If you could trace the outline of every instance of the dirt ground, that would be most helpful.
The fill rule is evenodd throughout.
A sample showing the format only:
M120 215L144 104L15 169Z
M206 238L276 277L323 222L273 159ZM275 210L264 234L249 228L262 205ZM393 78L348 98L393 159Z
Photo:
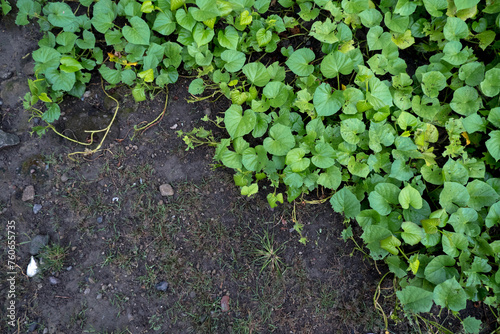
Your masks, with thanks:
M340 236L345 224L343 217L334 213L328 205L283 204L271 211L264 197L244 198L233 184L231 170L217 167L212 160L213 148L203 147L188 151L176 132L207 124L199 120L207 113L213 117L227 108L227 101L187 103L189 78L182 78L170 88L166 113L160 123L132 139L134 125L153 120L163 110L166 94L162 93L137 105L126 87L108 91L121 103L117 120L101 152L72 161L67 154L83 149L50 132L42 138L30 135L30 128L39 121L23 110L21 99L28 90L27 79L34 77L30 53L37 48L39 34L36 26L16 27L12 15L0 18L0 116L0 129L20 137L19 145L0 149L0 241L2 245L2 265L7 262L7 223L14 221L16 234L15 327L7 325L8 270L3 270L0 279L2 305L0 333L314 333L382 333L385 327L382 314L375 309L373 300L380 280L387 270L380 264L376 266L350 241L344 242ZM60 105L63 114L57 128L67 135L85 140L84 130L104 127L111 118L116 104L104 94L99 80L95 78L83 100L68 98ZM382 295L378 300L389 320L390 333L428 332L424 324L411 323L395 305L392 277L381 284ZM33 240L48 236L48 245L34 257L44 262L44 271L32 278L25 276ZM486 329L492 321L482 307L469 309L467 313L482 319ZM304 234L309 240L306 246L298 242L299 236L293 229L294 219L305 225ZM456 327L452 316L443 311L440 317L430 316L430 320ZM174 195L162 196L158 187L169 183ZM34 199L22 199L28 186L34 186Z

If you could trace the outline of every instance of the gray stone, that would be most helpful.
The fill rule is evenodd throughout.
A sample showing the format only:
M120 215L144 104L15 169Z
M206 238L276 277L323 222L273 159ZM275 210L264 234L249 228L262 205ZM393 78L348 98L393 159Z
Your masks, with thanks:
M88 295L90 292L91 291L89 287L87 287L84 292L85 295Z
M56 285L60 283L61 281L57 278L53 276L51 276L49 277L49 281L52 285Z
M30 185L24 189L22 196L22 201L27 202L25 201L30 201L34 199L35 193L34 186Z
M0 148L12 146L19 144L20 141L18 136L16 135L7 133L1 130L0 131Z
M168 287L168 283L166 281L162 281L158 283L155 286L156 289L160 291L167 291Z
M98 216L96 220L98 224L101 224L103 221L103 217L102 216Z
M36 214L42 209L42 205L40 204L35 204L33 207L33 213Z
M96 299L99 299L97 300L102 299L102 295L103 297L102 293L98 293L100 294L97 294Z
M61 177L61 181L63 182L67 182L69 179L68 175L67 174L63 174Z
M174 195L174 191L171 185L169 184L164 184L159 187L159 188L161 195L165 197L168 196L172 196Z
M30 245L30 254L33 255L37 255L43 247L44 247L48 244L49 240L49 236L47 235L37 235L31 240Z

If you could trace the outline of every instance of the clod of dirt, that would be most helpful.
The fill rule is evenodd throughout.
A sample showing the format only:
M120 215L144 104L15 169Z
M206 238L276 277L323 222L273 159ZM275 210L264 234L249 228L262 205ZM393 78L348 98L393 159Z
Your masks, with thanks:
M42 209L42 205L40 204L35 204L33 207L33 213L36 214Z
M161 195L165 197L168 196L172 196L174 195L174 191L171 185L169 184L162 184L159 188Z
M30 254L33 255L37 255L41 249L47 245L49 241L49 236L47 235L37 235L31 240L30 245Z
M31 184L24 189L22 196L22 201L27 202L25 201L30 201L34 199L35 193L34 187Z
M160 291L165 291L163 292L167 291L168 287L168 283L166 281L162 281L158 283L155 286L156 289Z
M19 144L20 141L18 136L4 132L5 131L0 130L0 149L4 147L13 146Z
M229 301L230 299L228 295L226 295L222 297L221 302L221 306L222 312L228 312L229 310Z
M57 277L51 276L50 275L49 280L50 284L55 285L59 284L61 281L62 280L55 278Z

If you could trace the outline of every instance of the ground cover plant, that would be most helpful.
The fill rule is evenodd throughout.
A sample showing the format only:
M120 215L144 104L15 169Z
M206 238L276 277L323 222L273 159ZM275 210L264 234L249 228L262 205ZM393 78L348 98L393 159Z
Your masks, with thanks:
M345 240L353 237L351 218L362 228L361 236L373 260L383 260L397 279L399 301L407 313L429 312L434 303L457 314L467 306L467 301L486 304L496 315L500 296L499 252L500 194L500 128L498 42L494 41L500 27L500 4L493 1L464 0L446 1L326 1L254 0L144 1L83 0L69 3L19 0L16 22L22 25L35 18L45 34L33 56L37 79L32 81L23 106L47 123L33 128L40 136L49 129L57 131L53 124L60 116L59 104L65 94L82 97L93 72L101 75L108 88L123 84L131 86L134 99L139 102L178 80L180 71L192 71L197 75L188 88L194 101L225 96L233 103L223 114L210 121L228 132L225 138L216 138L204 127L181 133L189 149L203 143L215 146L215 160L235 171L234 180L245 197L264 191L272 208L287 200L329 202L334 210L346 216ZM470 317L462 320L465 332L479 332L481 322ZM2 2L2 10L9 11L9 4Z

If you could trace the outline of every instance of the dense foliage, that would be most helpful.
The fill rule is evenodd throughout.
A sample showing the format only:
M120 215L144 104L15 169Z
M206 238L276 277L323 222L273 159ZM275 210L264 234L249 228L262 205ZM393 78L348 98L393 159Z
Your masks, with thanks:
M47 105L41 119L50 124L60 116L58 104L65 93L81 98L95 68L109 85L129 84L136 101L144 101L148 89L177 82L179 67L197 71L198 76L189 87L190 94L200 95L208 88L225 95L232 103L222 116L213 121L227 130L227 137L215 143L209 131L198 128L189 133L180 133L190 148L204 142L216 145L215 159L236 171L234 178L243 195L253 195L264 188L271 207L319 189L331 194L330 202L334 210L356 220L364 232L361 236L373 259L385 261L399 281L398 298L408 312L428 312L435 303L456 313L465 308L467 301L482 302L495 309L500 304L500 181L498 169L500 165L500 69L496 36L500 28L500 2L493 0L345 0L341 1L321 0L165 0L141 1L81 0L77 3L18 0L17 24L28 24L28 18L36 18L45 35L33 55L37 79L29 82L31 91L24 99L25 108L33 110L39 99ZM468 317L463 323L466 332L478 332L480 322ZM47 127L38 126L33 129L41 135ZM349 226L343 233L345 238L353 234Z

